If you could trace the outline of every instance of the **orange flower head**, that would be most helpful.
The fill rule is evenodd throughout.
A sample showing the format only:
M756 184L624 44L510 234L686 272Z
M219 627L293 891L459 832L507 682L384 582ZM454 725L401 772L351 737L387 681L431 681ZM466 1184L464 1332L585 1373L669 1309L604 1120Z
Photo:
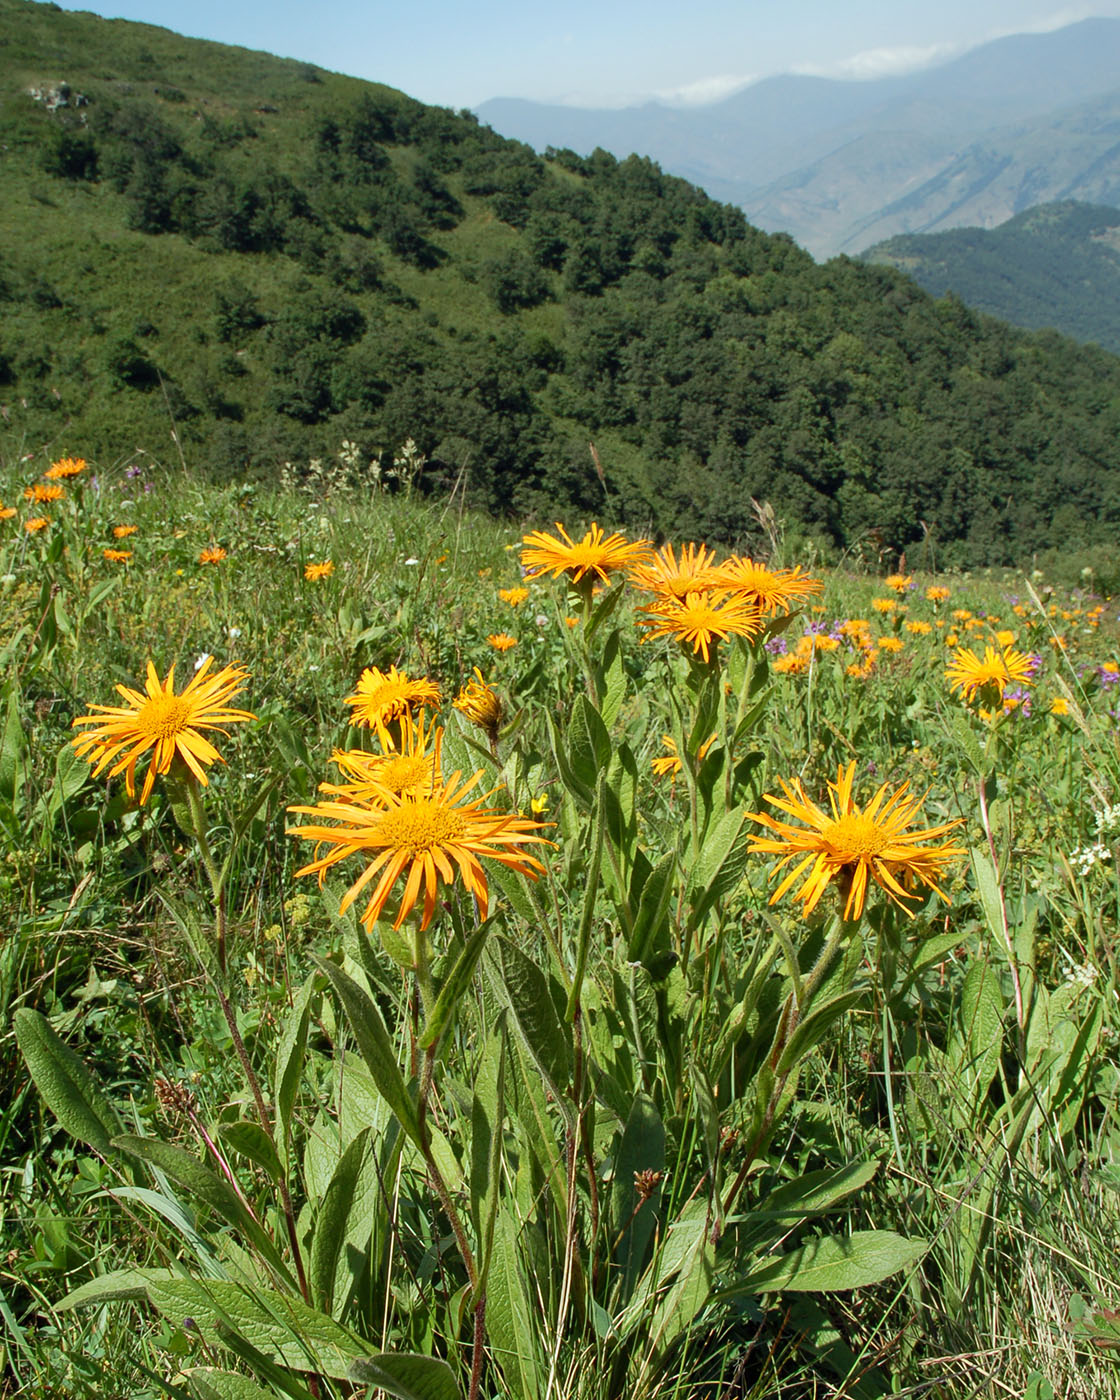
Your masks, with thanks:
M352 707L351 724L375 730L383 743L392 742L388 725L423 708L438 708L441 699L438 685L426 678L412 679L393 665L385 673L376 668L366 668L359 678L354 694L347 697L344 702Z
M65 457L54 463L44 474L45 479L52 481L66 479L80 475L88 468L85 459Z
M306 565L304 571L304 579L311 582L321 581L331 576L334 570L333 561L327 560L319 562L311 562Z
M633 565L629 571L629 579L632 585L661 599L683 599L691 592L710 591L719 587L715 569L715 553L705 546L689 543L683 546L678 558L671 543L667 543L647 558Z
M65 494L65 490L62 486L55 484L45 485L41 483L35 483L25 488L24 493L25 499L40 504L48 504L60 500Z
M144 693L122 685L115 687L127 704L119 707L93 706L91 713L74 719L73 727L92 726L71 741L76 752L93 764L95 777L108 767L110 778L124 771L128 795L135 795L135 771L138 760L146 753L152 753L140 798L141 806L148 800L157 774L167 774L179 760L200 783L207 785L205 766L222 759L202 730L215 730L225 735L227 723L255 719L248 711L230 708L228 703L248 680L248 671L233 665L211 674L212 659L208 656L181 693L174 690L174 664L163 683L149 660Z
M772 834L753 838L748 850L780 856L770 878L790 867L769 901L773 904L802 879L794 898L801 902L803 916L810 916L830 882L837 881L844 899L844 919L860 919L870 881L877 883L897 906L912 915L906 902L916 898L915 885L931 889L948 902L939 884L950 861L964 854L964 848L941 839L961 823L958 818L924 830L909 830L920 807L920 799L909 795L909 783L891 794L884 783L862 811L852 797L855 761L838 769L837 782L829 784L829 811L822 810L807 796L799 779L780 780L784 797L766 796L766 801L795 821L778 819L762 812L749 815Z
M649 548L647 541L628 542L617 532L606 537L601 527L593 523L581 540L574 542L558 521L556 527L561 539L538 530L524 536L521 562L527 577L534 578L549 574L556 578L563 574L576 586L584 585L585 579L609 582L610 575L628 568L643 559Z
M732 556L716 569L718 586L743 595L766 615L789 612L793 605L821 591L823 583L810 577L798 566L792 568L773 570L762 564L747 557Z
M203 549L198 556L198 562L203 565L213 565L221 563L228 557L225 549L219 546L210 546Z
M381 915L399 878L406 877L393 927L398 929L423 894L420 928L426 930L434 914L439 884L452 885L458 876L477 903L481 919L488 915L488 883L482 860L492 860L535 881L545 866L522 848L530 843L552 844L537 833L546 825L518 815L506 815L485 805L492 792L471 799L469 795L482 776L481 771L465 782L457 771L446 782L437 778L428 791L385 795L377 805L365 806L351 802L324 802L312 807L293 807L288 810L313 818L312 824L290 828L290 834L316 842L315 858L296 875L317 874L321 885L328 869L354 855L366 861L365 867L341 900L340 913L345 913L364 891L371 891L361 919L368 930Z
M648 629L648 637L669 636L684 645L692 644L694 654L701 655L705 664L709 663L719 640L735 635L754 641L762 632L765 622L764 614L753 602L725 594L697 592L688 594L683 600L667 600L648 605L640 610L639 624Z

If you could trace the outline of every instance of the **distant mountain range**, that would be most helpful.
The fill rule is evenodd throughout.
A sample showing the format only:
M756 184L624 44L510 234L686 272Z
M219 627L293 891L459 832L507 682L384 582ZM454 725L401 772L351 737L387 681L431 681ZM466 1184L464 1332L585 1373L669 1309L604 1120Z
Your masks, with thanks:
M876 245L863 256L865 261L890 265L910 275L926 290L939 297L951 291L973 307L1030 330L1049 327L1120 354L1120 208L1065 202L1036 207L993 229L970 227L929 235L902 235Z
M858 252L894 234L934 232L970 224L990 228L1039 203L1068 200L1120 206L1120 20L1090 19L1047 34L1015 35L984 44L953 61L907 76L859 82L792 76L768 78L708 107L683 108L654 103L622 110L588 110L495 98L477 109L479 117L499 132L537 147L647 155L721 199L739 204L753 223L769 232L787 232L817 257Z

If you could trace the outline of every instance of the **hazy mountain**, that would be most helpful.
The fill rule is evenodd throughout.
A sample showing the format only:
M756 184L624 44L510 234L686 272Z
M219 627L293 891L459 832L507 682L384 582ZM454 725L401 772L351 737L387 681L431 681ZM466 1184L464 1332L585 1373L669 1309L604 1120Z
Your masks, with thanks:
M897 236L868 250L863 260L889 265L907 273L936 296L952 292L973 307L1029 329L1053 328L1120 353L1120 209L1065 202L1035 207L993 229L970 227L934 234Z
M639 108L589 111L499 98L481 105L478 115L498 131L543 149L549 145L587 153L597 145L615 154L644 153L723 199L738 203L760 228L788 232L817 256L856 251L895 233L931 231L973 222L989 227L1038 202L1070 198L1109 203L1120 199L1120 20L1091 19L1048 34L1010 36L981 46L950 62L902 77L860 82L786 76L764 80L718 103L692 109L649 103Z

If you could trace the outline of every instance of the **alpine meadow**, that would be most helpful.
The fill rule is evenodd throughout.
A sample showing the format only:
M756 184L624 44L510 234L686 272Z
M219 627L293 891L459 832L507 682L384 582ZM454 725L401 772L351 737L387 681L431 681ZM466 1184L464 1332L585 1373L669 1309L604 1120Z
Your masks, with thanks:
M811 257L643 158L532 151L461 115L309 65L22 0L0 0L0 1398L144 1400L1097 1400L1120 1395L1120 967L1120 433L1120 358L1049 331L1017 331L884 267Z

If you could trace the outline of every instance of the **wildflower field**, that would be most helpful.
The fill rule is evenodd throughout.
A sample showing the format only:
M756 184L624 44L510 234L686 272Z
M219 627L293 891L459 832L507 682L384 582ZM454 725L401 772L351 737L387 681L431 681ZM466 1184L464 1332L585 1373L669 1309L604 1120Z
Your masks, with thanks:
M600 522L500 526L396 482L397 491L210 486L140 455L117 464L12 456L0 462L0 1039L3 1253L0 1263L0 1396L325 1400L386 1395L408 1400L673 1400L1120 1396L1117 927L1120 830L1120 602L1025 575L938 577L784 556L777 533L764 552L647 541Z

